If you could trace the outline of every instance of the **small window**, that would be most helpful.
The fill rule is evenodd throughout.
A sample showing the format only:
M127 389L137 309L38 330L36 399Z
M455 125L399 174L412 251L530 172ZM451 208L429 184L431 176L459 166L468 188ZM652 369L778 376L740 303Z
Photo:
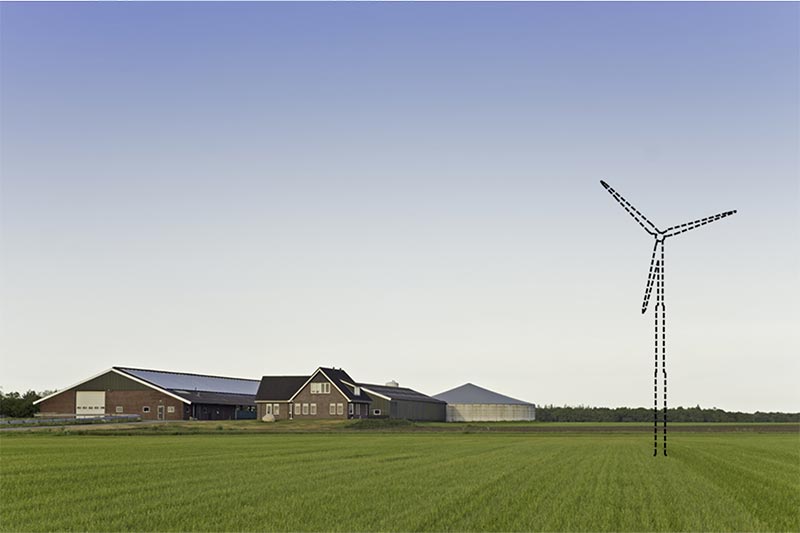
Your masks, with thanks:
M115 411L117 413L123 413L123 406L116 406Z
M272 409L273 408L272 404L266 404L265 407L266 410L265 411L266 414L273 414Z
M167 412L170 413L175 413L175 407L173 406L167 406Z
M298 415L301 414L301 404L299 403L295 403L294 410L294 415Z
M344 413L343 403L338 403L337 406L337 415L343 415Z
M353 415L354 413L354 404L350 403L348 405L348 413L349 415Z
M321 393L325 394L329 394L330 392L330 383L327 382L319 384L321 385Z
M360 396L361 394L361 389L359 386L355 386L354 389L354 395L356 396Z
M317 413L317 404L315 403L311 403L310 406L310 414L312 415L316 415Z
M331 415L335 415L336 413L336 404L334 403L330 403L329 406L329 414Z
M375 416L380 416L382 413L381 409L373 409L372 413L374 417Z
M308 415L309 413L309 404L307 403L303 403L302 406L302 414L304 415Z
M277 416L278 414L279 416L279 409L280 405L276 403L277 404L273 404L273 414Z
M150 412L150 408L149 406L145 406L142 408L142 412L144 413L148 413Z
M310 393L313 394L318 394L320 390L319 383L311 383L310 388Z

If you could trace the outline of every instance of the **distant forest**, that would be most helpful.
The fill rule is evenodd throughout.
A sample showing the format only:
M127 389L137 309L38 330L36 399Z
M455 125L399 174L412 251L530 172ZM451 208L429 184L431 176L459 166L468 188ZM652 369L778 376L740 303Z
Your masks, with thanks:
M623 407L613 408L580 406L576 407L547 405L536 407L536 420L546 422L649 422L653 420L653 408L629 408ZM675 408L668 408L668 422L800 422L800 413L764 412L747 413L739 412L729 412L715 408L702 408L698 406L690 408L679 407ZM660 419L664 410L659 410Z

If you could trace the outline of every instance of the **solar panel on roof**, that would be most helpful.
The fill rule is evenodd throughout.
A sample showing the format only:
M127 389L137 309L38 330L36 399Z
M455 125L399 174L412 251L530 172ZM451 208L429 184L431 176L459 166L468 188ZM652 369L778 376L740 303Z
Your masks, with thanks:
M178 389L186 391L202 391L235 394L255 395L260 381L243 379L179 373L118 367L122 371L131 375L149 382L164 389Z

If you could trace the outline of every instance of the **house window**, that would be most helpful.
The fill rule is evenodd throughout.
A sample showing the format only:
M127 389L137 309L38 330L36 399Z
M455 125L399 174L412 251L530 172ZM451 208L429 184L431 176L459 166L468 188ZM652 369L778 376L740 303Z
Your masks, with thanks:
M361 392L361 390L359 386L355 386L354 389L354 395L359 396L360 396Z
M301 414L301 404L299 403L295 403L294 406L294 415L298 415Z
M265 413L268 414L273 414L272 409L272 404L266 404L265 407Z
M175 413L175 407L173 406L167 406L167 412L170 413Z
M372 415L373 414L375 416L380 416L382 413L381 409L373 409Z
M310 394L330 394L330 383L326 382L320 382L318 383L311 383L310 388Z
M329 406L329 414L331 415L335 415L336 413L336 404L334 403L330 403Z
M116 406L115 410L117 414L118 413L123 413L123 406Z
M338 403L337 406L337 415L342 415L344 414L343 403Z
M317 404L315 403L311 403L310 406L310 414L312 415L316 415L317 413Z
M309 404L307 403L303 403L302 406L302 414L304 415L308 415L309 413Z
M318 386L321 384L317 383L311 383L310 386L310 393L313 394L318 394L319 392L320 387Z
M279 411L280 405L276 403L277 404L273 404L273 414L277 416L278 414L279 416Z
M330 392L330 383L326 382L325 383L321 383L321 393L325 394L329 394Z
M148 406L143 406L142 411L144 413L149 413L150 411L150 407Z
M354 404L350 403L348 405L348 413L349 415L353 415L354 413Z

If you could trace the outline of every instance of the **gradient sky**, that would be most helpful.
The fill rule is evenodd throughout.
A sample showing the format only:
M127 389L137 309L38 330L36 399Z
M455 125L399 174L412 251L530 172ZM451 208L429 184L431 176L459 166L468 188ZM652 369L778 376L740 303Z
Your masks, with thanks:
M640 307L653 242L598 184L604 178L662 228L735 208L738 215L667 241L668 364L670 404L741 410L800 410L800 311L799 7L797 3L568 3L348 3L344 4L88 3L29 4L1 3L0 7L1 267L0 385L4 391L60 388L114 365L249 377L311 373L318 365L342 367L363 383L391 380L433 395L468 381L540 405L648 406L652 396L652 310L642 317Z

